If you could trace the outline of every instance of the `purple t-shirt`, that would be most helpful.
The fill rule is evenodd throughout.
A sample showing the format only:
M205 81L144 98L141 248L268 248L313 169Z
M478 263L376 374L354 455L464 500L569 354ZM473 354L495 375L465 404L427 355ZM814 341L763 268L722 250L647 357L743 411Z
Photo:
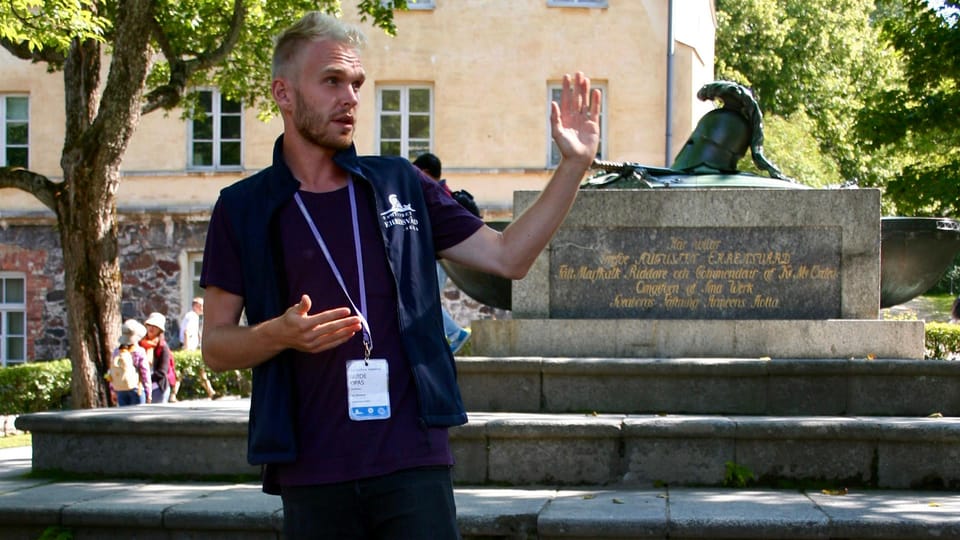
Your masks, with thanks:
M388 362L391 416L389 420L351 421L347 412L346 361L364 357L360 333L338 348L317 354L295 352L293 356L297 410L298 461L269 467L267 474L281 485L301 485L339 482L380 475L412 467L452 464L446 428L426 428L419 420L416 388L400 337L397 297L378 226L379 218L363 183L355 183L360 239L363 260L367 315L373 341L372 358L385 358ZM289 289L288 306L298 303L301 293L311 296L311 314L350 305L293 198L278 212L278 225ZM335 263L354 303L360 309L361 299L348 188L325 193L299 192ZM433 180L421 179L433 231L435 248L439 251L460 243L479 229L483 222L464 209ZM204 258L204 286L211 285L244 297L243 283L236 269L241 267L227 224L218 207L214 209L208 234L213 235Z

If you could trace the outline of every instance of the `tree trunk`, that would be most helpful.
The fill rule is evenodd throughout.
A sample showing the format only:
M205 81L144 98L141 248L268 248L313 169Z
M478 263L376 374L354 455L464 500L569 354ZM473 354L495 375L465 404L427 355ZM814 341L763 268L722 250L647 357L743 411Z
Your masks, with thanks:
M72 406L76 409L101 407L109 404L108 388L104 377L120 332L121 277L119 269L116 195L120 179L119 168L130 138L140 118L141 101L149 63L149 37L151 33L152 7L150 0L127 0L118 4L114 40L106 84L100 88L101 45L93 40L73 41L64 63L66 129L61 163L66 188L56 199L56 213L64 262L67 314L72 364Z
M108 387L104 378L120 329L121 282L117 252L117 218L115 208L100 215L90 212L73 212L71 217L58 219L63 254L70 343L70 356L73 360L71 390L73 409L102 407L109 405ZM107 182L118 182L119 172L114 170L106 174L114 178ZM95 208L92 202L77 202L78 207ZM75 177L71 181L94 182L99 180Z

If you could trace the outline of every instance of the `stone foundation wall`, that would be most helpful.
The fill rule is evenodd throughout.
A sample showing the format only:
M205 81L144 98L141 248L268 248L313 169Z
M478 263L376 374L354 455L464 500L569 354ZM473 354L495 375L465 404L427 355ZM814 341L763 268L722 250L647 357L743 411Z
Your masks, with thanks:
M119 239L123 288L121 311L123 319L134 318L143 321L150 312L160 312L166 316L166 336L168 341L177 346L179 342L179 322L183 314L184 305L191 295L192 285L184 267L187 253L199 253L203 250L207 227L206 216L168 216L154 216L128 217L122 224Z
M43 358L57 358L57 351L61 350L66 339L65 296L63 285L63 262L58 235L52 226L32 223L11 227L0 221L0 272L11 272L25 277L25 302L27 306L26 335L26 359Z
M185 286L182 265L187 252L202 252L206 229L206 216L131 213L120 215L119 237L122 284L121 314L123 318L136 318L142 322L151 311L162 312L167 318L166 334L171 342L177 342ZM64 270L60 244L53 218L7 219L0 220L0 271L22 273L26 279L26 301L28 346L27 361L65 358L69 353L69 337L67 333Z
M188 268L188 255L203 253L209 213L203 212L181 214L130 212L120 215L119 239L122 286L121 314L124 319L135 318L142 321L153 311L163 313L167 319L166 336L171 345L178 346L179 324L184 307L188 309L192 291ZM64 358L69 354L69 338L67 331L64 274L60 241L52 218L6 218L0 219L0 272L22 273L26 279L26 299L28 346L27 361ZM473 319L509 319L509 312L483 305L466 296L449 279L442 297L443 305L461 326L469 326Z
M462 327L469 327L473 321L490 319L497 320L511 319L511 312L480 303L463 293L452 281L448 279L441 298L442 304L454 320Z

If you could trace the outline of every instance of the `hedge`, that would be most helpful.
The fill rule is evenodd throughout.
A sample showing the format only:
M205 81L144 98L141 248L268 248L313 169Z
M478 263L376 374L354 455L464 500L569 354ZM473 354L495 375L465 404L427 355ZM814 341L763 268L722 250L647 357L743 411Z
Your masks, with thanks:
M208 397L202 382L202 377L206 376L217 395L221 397L226 395L248 397L251 392L251 370L234 370L222 372L212 372L205 369L200 351L174 351L174 359L177 371L181 379L181 384L177 394L177 400L188 400L204 398Z
M68 359L36 362L0 369L0 414L11 415L69 408L71 365ZM249 397L251 390L251 370L236 370L216 373L205 370L200 351L174 351L176 367L181 379L181 385L177 395L178 400L204 399L208 397L201 379L207 377L218 397L227 396ZM931 322L925 324L925 358L960 360L960 324Z
M69 359L29 363L0 369L0 414L11 415L52 410L58 410L68 407L71 381L71 365Z
M936 322L925 323L926 358L941 359L949 359L960 360L960 324Z
M14 415L42 411L67 409L70 405L70 387L72 368L69 359L51 361L39 361L0 369L0 415ZM181 385L177 394L177 400L190 400L208 397L202 382L202 374L207 377L218 397L231 396L249 397L251 390L251 370L237 370L215 373L206 370L199 351L173 351L176 368L181 378Z

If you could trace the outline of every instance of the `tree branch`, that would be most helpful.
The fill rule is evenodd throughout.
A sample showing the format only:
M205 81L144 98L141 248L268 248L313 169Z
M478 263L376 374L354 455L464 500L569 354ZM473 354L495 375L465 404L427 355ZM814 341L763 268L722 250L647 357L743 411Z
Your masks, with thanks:
M57 211L57 201L66 189L65 184L52 182L47 177L19 167L0 167L0 188L13 188L25 191L35 196L39 201L52 210L56 215Z
M101 45L93 40L74 40L71 46L63 69L65 113L64 149L73 149L84 135L96 116L97 106L97 96L100 84L101 64Z
M246 17L247 11L243 0L235 0L233 16L223 41L218 47L208 52L202 53L197 57L197 65L194 71L200 69L207 69L221 63L233 50L240 38L242 27Z
M99 109L90 130L85 133L83 144L107 160L101 164L120 161L135 127L139 121L139 107L149 64L150 49L149 42L150 32L149 25L154 16L152 0L125 0L119 3L115 20L115 36L109 70L103 90ZM66 165L63 170L69 176Z
M191 76L197 72L214 67L226 59L238 43L247 12L243 0L234 0L234 9L229 26L222 42L215 48L200 53L191 59L182 59L172 45L159 22L155 18L152 24L152 31L170 67L170 74L167 84L159 86L147 94L140 114L146 114L159 109L169 110L179 105Z
M6 39L0 39L0 45L17 58L34 62L44 62L48 64L53 68L57 69L63 64L65 57L62 52L47 48L31 50L26 42L16 43L10 41Z

